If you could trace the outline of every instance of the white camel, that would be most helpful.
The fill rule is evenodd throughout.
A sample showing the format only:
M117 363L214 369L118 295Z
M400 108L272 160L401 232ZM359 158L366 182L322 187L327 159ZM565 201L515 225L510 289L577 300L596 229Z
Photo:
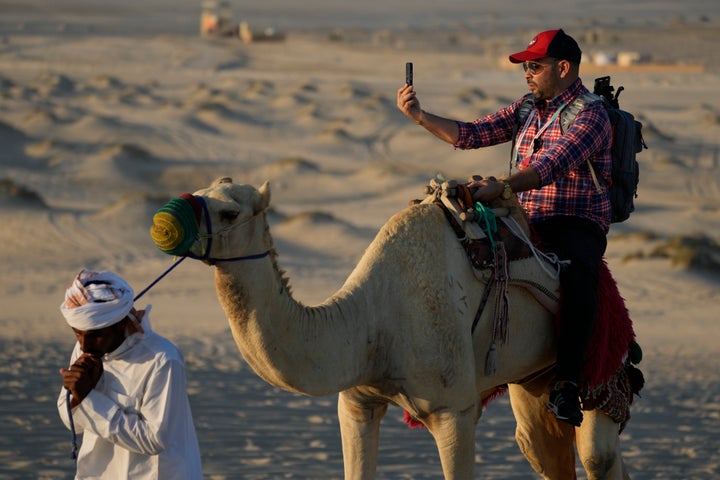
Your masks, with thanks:
M599 411L587 411L581 428L558 423L546 409L548 374L517 385L553 364L555 356L552 314L529 288L509 282L509 342L497 346L497 368L493 376L484 373L485 359L493 336L494 308L485 308L472 334L471 329L485 287L468 263L468 258L440 208L427 202L411 206L394 215L380 231L342 287L319 306L306 306L293 299L286 279L276 264L276 255L266 216L271 194L267 182L258 189L222 178L194 194L192 205L205 204L204 210L196 208L200 227L199 235L188 243L188 254L215 265L215 287L240 352L252 369L268 383L288 391L319 397L339 393L338 410L342 441L345 479L369 480L375 477L380 423L390 403L401 407L425 425L436 441L445 480L463 480L475 478L475 429L482 412L482 402L498 385L509 384L511 404L517 421L516 439L527 459L542 478L562 480L576 479L574 443L589 480L628 478L618 447L619 425ZM532 278L554 291L558 285L533 258L510 263L510 277ZM168 225L156 216L151 233L158 246L168 253L167 242L176 245L185 238L169 238Z

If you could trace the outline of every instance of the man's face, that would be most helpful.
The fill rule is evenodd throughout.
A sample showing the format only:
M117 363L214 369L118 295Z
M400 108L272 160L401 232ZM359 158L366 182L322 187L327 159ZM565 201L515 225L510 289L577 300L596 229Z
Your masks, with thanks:
M559 60L550 57L546 57L535 61L528 61L523 63L523 67L525 71L525 78L530 91L537 100L550 100L559 94L560 74L558 66Z
M97 356L102 356L115 350L121 345L125 338L125 319L119 322L107 327L95 330L80 330L72 328L83 352Z

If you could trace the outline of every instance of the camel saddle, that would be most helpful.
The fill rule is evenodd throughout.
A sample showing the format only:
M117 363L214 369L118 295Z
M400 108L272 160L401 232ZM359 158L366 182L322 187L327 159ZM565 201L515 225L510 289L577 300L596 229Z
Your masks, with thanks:
M487 232L481 227L471 189L464 184L452 180L446 181L432 179L424 191L428 195L422 203L432 202L440 207L464 248L474 269L482 271L495 266L494 249L497 244L502 243L507 261L512 261L530 257L532 253L529 245L510 230L504 222L497 222L495 231ZM491 218L508 217L512 211L510 207L489 208L489 214Z

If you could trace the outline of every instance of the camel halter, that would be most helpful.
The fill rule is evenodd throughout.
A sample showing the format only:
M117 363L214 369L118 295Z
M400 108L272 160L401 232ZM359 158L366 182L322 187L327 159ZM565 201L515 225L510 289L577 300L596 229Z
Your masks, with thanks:
M204 197L188 194L184 194L172 200L158 211L153 218L153 225L150 231L152 237L159 249L166 253L200 260L214 266L217 262L231 262L263 258L269 255L270 249L260 253L242 256L221 258L222 257L210 257L214 237L223 237L229 232L255 219L257 214L238 224L228 226L213 233L209 210ZM200 234L199 225L203 215L205 219L206 233ZM194 254L191 249L196 243L200 243L201 255ZM206 245L202 244L201 239L206 239Z

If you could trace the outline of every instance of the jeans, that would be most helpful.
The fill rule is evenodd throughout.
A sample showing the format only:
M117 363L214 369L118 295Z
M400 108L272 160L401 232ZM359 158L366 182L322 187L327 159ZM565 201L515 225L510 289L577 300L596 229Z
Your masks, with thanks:
M554 253L562 260L570 260L570 264L562 269L560 273L561 297L560 324L557 346L557 381L569 381L579 384L581 374L586 358L586 354L596 317L598 300L597 294L600 265L607 246L607 238L602 229L592 221L577 217L554 217L543 222L531 225L545 251Z

